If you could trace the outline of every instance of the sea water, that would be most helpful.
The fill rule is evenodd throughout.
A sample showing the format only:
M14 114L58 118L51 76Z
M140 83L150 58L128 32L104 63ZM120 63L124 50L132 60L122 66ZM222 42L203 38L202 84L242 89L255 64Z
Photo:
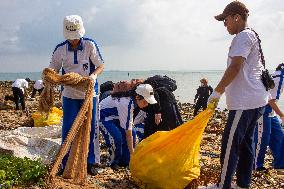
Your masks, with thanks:
M196 91L200 84L200 79L207 78L209 82L208 84L215 88L219 81L220 81L224 71L184 71L186 72L180 71L162 71L104 71L98 78L100 83L107 81L111 81L115 82L123 80L129 80L135 78L140 78L145 79L148 77L155 75L166 75L176 80L178 88L174 92L176 99L182 102L186 102L193 103ZM27 72L28 73L0 73L0 81L12 81L18 78L24 78L28 77L32 80L36 80L41 78L41 72L35 72L31 73ZM225 95L223 95L219 103L218 108L222 109L226 108L225 99ZM284 110L284 96L283 94L278 103L281 109Z

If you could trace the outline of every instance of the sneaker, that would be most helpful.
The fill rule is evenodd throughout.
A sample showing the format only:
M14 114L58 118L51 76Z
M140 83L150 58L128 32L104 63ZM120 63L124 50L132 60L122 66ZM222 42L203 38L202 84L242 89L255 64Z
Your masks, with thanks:
M60 167L56 175L58 176L62 176L64 171L65 170L61 167Z
M87 173L90 175L94 176L98 174L98 172L97 168L93 165L92 164L88 164L87 167Z
M239 186L236 184L232 184L231 189L247 189L249 188L244 188Z
M118 171L120 168L121 167L116 164L114 164L110 166L112 170L113 169L114 171Z
M278 175L284 175L284 169L274 169L276 170Z
M255 171L264 172L268 172L268 169L264 167L259 167L255 169L257 170Z
M207 186L199 186L198 189L220 189L217 184L211 184Z

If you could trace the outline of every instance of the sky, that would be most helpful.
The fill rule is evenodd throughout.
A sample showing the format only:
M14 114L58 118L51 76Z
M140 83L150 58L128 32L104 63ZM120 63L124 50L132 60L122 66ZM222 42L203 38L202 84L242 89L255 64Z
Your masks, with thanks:
M223 0L93 0L0 0L0 15L1 19L0 26L0 72L39 72L48 66L55 46L65 40L63 36L62 25L64 16L76 14L82 17L86 31L85 36L96 40L105 62L105 70L163 70L180 71L203 70L224 70L226 66L227 54L233 36L229 35L223 23L215 20L214 16L222 12L225 6L232 1ZM247 0L242 2L246 4L251 13L248 19L248 26L254 28L260 36L268 69L274 69L279 63L284 62L284 0Z

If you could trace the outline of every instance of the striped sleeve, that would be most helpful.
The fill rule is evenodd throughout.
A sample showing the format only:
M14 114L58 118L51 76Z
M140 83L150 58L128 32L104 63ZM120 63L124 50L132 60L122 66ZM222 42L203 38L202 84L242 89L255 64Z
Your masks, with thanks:
M97 67L101 65L102 64L104 64L104 61L102 57L101 53L99 49L99 47L96 42L97 41L88 38L84 38L84 40L88 41L90 46L90 58L92 63Z
M117 107L120 124L121 127L126 130L132 130L133 122L133 118L134 104L132 99L130 98L121 98L118 102L118 103Z
M283 91L284 83L284 78L283 80L284 75L283 74L282 75L280 71L279 73L277 72L272 74L276 76L274 79L275 87L273 89L272 88L270 92L272 99L274 99L279 100L280 96Z
M51 68L57 71L58 73L62 66L62 56L64 49L64 48L67 43L66 41L62 43L58 45L57 45L52 55L52 57L50 63L49 68Z

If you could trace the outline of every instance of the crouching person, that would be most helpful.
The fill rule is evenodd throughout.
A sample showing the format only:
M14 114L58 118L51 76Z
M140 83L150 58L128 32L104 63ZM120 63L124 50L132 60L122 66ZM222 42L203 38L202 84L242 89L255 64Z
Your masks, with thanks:
M149 104L147 103L153 104L157 103L154 97L153 92L153 88L148 84L139 84L136 89L126 95L117 96L114 94L102 100L100 104L100 129L102 133L106 143L110 157L109 158L109 163L112 169L116 170L120 167L127 167L129 164L130 156L134 151L136 134L133 128L133 123L134 103L136 103L141 109Z

